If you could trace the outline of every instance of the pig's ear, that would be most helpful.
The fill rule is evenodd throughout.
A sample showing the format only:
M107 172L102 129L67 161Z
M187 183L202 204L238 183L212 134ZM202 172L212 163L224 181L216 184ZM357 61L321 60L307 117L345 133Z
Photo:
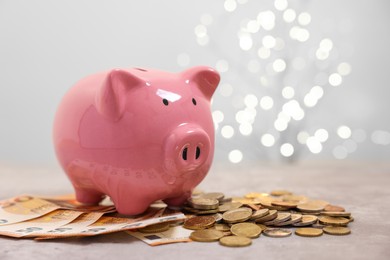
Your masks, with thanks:
M143 81L139 78L129 72L122 70L118 69L114 69L107 74L106 77L97 92L95 102L97 111L105 117L115 121L120 119L123 114L125 110L126 102L126 92L135 87L141 84Z
M198 67L189 68L188 70L184 71L181 73L186 81L189 80L189 82L194 81L197 85L198 88L208 100L210 100L218 85L220 81L220 76L218 72L213 69L209 67L202 66L198 66Z

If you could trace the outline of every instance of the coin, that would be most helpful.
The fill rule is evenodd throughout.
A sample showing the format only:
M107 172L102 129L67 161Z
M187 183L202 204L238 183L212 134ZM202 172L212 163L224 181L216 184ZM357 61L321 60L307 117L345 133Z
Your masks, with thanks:
M286 237L291 235L292 233L292 231L287 229L279 228L267 228L267 229L263 231L263 233L265 236L272 237Z
M191 233L190 235L190 239L200 242L210 242L217 241L225 235L222 233L224 232L213 229L206 229L202 230L197 230Z
M266 209L260 209L254 212L253 213L250 219L253 220L259 219L259 218L263 217L269 213L269 209L265 208Z
M278 212L276 218L270 221L264 222L263 224L267 226L269 225L273 225L290 220L291 218L291 213Z
M246 206L252 209L252 210L256 211L262 208L262 206L261 205L251 204L247 204L244 206Z
M298 204L300 204L308 202L310 200L305 196L301 195L297 195L291 194L293 195L285 195L281 197L281 200L288 202L294 202Z
M265 198L260 198L258 199L261 205L266 208L270 209L279 210L283 210L288 209L280 206L278 206L272 205L273 202L281 201L281 200L270 197L263 197Z
M215 221L215 218L211 216L197 216L190 218L185 221L183 227L187 229L195 230L204 229L208 228L214 225Z
M219 201L215 199L207 199L203 198L199 197L201 198L191 198L188 200L190 204L193 208L198 209L208 210L217 209L219 205Z
M262 193L254 192L250 192L252 193L247 193L245 196L245 198L252 199L266 197L270 195L267 193Z
M298 203L290 201L273 201L271 204L274 206L278 206L283 207L288 209L297 207Z
M335 235L347 235L351 233L351 231L348 227L332 226L325 226L323 230L326 234Z
M263 231L267 229L267 226L266 226L262 224L257 224L256 222L256 225L260 227L262 230Z
M203 210L197 209L190 207L185 206L183 209L187 211L198 215L213 214L220 212L217 210L219 209Z
M252 210L244 207L245 208L240 208L224 212L222 216L224 221L228 223L236 223L245 221L249 219L252 215Z
M220 239L219 242L221 245L231 247L242 247L251 245L252 241L251 239L247 237L235 236L225 236Z
M339 212L343 212L346 210L343 207L335 205L330 204L326 206L325 205L324 211Z
M237 209L243 206L244 205L240 202L229 202L225 203L219 206L219 212L225 212L229 210Z
M232 233L233 234L237 236L242 236L252 238L257 238L261 234L262 230L260 227L253 223L239 223L231 226L231 229L230 229Z
M322 229L312 228L299 228L295 230L295 234L300 236L309 237L314 237L321 236L323 234L323 230Z
M320 217L319 218L319 222L322 224L336 226L345 226L350 222L349 219L342 217L336 217L326 216L322 216Z
M210 215L215 218L216 223L219 223L222 219L222 214L218 213L214 213L216 214Z
M273 196L279 196L288 195L292 195L292 192L285 190L274 190L269 193Z
M211 192L207 193L204 193L200 195L200 198L207 199L215 199L219 201L221 201L224 197L225 195L223 193L219 192Z
M301 221L302 217L302 215L300 214L291 214L291 219L283 222L273 224L275 225L273 226L285 226L292 225Z
M301 204L298 205L297 208L298 209L303 212L307 212L312 213L321 212L324 208L325 206L322 204L321 203L319 204L315 202L311 201L309 201L309 202Z
M226 224L215 224L214 227L214 229L224 232L230 232L230 227Z
M299 227L304 226L308 226L313 224L319 219L316 216L312 215L302 215L302 217L301 221L294 224L292 225Z
M321 229L322 229L327 225L321 224L317 221L317 222L311 225L311 227Z
M157 223L159 224L155 224L151 225L138 229L139 232L144 233L154 233L163 232L169 229L170 228L170 224L168 223Z
M350 217L351 215L351 213L349 212L338 212L328 211L324 211L320 214L327 216L338 217Z
M266 215L255 220L256 223L262 223L273 220L274 219L277 217L277 212L278 214L277 210L269 210L269 213Z
M255 199L251 199L243 197L233 197L232 200L232 202L239 202L243 204L254 204L258 203Z

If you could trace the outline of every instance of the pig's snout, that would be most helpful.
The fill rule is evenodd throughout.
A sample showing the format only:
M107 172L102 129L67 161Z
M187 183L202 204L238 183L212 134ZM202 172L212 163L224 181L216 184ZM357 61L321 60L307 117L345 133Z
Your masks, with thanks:
M172 132L167 139L167 143L165 148L166 158L166 162L173 162L174 165L166 165L172 170L172 168L179 172L184 172L193 171L202 166L207 160L209 156L210 152L210 141L209 137L204 130L198 127L189 125L185 125L179 127Z

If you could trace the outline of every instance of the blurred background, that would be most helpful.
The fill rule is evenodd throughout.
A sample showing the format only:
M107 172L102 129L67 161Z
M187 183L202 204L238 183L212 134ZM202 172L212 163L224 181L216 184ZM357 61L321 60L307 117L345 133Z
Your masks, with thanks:
M0 163L21 164L56 164L51 138L53 117L62 96L76 82L87 75L115 67L146 67L178 72L190 66L207 65L215 68L221 73L222 81L213 98L212 111L216 129L216 162L242 165L247 162L283 162L347 160L387 161L390 156L389 86L388 81L390 53L389 16L390 2L385 0L371 1L357 0L335 1L252 0L186 1L175 0L165 1L102 1L0 0Z

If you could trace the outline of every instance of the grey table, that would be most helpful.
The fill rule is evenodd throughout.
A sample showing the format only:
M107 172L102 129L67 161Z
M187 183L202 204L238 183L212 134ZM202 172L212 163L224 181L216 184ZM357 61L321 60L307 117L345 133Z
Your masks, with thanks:
M350 226L353 234L346 236L334 236L326 235L316 238L307 238L294 235L286 238L271 238L263 236L254 240L251 246L243 248L227 248L215 243L180 243L155 247L151 247L123 232L104 235L95 237L75 238L54 241L38 242L32 240L0 237L0 259L117 259L121 258L128 259L270 259L390 259L390 163L311 163L313 162L296 165L257 165L235 166L214 165L209 174L199 187L205 191L221 191L230 196L239 196L253 191L266 192L276 189L287 189L295 193L326 200L334 204L340 205L352 212L355 220ZM72 187L65 176L58 167L35 167L9 166L2 164L0 168L0 200L21 194L54 195L64 194L72 192Z

